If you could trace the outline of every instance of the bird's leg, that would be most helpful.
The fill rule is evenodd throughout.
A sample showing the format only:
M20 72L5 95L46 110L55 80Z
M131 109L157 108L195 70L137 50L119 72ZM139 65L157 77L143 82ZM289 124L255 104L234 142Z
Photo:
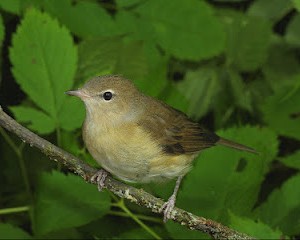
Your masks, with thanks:
M104 186L104 182L108 174L108 172L103 169L100 169L100 170L96 172L96 174L92 176L91 181L93 182L97 182L98 186L98 190L101 192L103 190Z
M160 209L160 213L161 212L163 211L164 215L164 222L171 218L171 213L175 206L176 198L179 188L180 184L182 180L183 176L179 176L176 182L176 184L172 194L168 200L168 201L164 203Z

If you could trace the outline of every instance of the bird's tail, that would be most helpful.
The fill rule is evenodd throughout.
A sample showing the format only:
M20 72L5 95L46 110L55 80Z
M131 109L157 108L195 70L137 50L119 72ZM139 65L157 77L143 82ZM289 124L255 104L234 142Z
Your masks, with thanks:
M236 149L243 151L250 152L256 154L260 154L257 151L251 148L246 146L229 140L222 138L220 138L217 142L216 144L221 145L222 145Z

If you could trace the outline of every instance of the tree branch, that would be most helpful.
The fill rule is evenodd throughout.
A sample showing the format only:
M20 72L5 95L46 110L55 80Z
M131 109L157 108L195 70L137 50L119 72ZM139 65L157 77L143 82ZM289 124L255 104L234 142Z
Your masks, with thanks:
M62 163L69 169L76 173L85 179L86 181L91 182L91 178L98 170L91 167L78 158L56 146L27 129L18 123L4 112L0 105L0 126L15 134L23 141L39 149L52 160ZM215 239L255 239L245 234L240 233L212 220L197 216L184 210L175 207L172 213L172 220L186 226L190 229L194 230L198 230L202 232L207 233ZM105 187L110 191L122 198L127 199L143 207L149 208L152 212L159 213L159 209L162 207L163 201L160 199L155 197L141 189L138 189L118 181L109 176L105 179Z

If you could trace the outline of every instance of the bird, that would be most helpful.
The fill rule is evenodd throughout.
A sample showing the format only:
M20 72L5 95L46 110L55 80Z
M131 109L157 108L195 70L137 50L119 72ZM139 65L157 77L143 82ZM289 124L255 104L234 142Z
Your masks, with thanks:
M191 120L187 115L159 100L144 94L135 86L131 80L119 75L96 76L89 80L80 89L67 91L66 94L78 97L84 102L86 114L82 129L84 144L92 156L102 168L92 177L91 181L97 182L99 191L103 188L108 172L121 180L127 182L144 183L165 181L177 178L176 183L172 194L160 209L164 216L164 222L171 218L172 211L175 206L178 190L184 176L191 170L193 162L202 150L217 145L222 145L236 149L253 153L257 153L254 149L221 137L211 131L205 129L198 123Z

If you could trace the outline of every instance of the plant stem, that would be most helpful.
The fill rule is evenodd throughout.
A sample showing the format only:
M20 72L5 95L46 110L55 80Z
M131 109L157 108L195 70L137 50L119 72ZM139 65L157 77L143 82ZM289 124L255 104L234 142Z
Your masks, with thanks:
M20 207L10 208L0 209L0 215L9 214L17 213L22 212L29 211L30 209L30 207L28 206L22 206L24 207Z
M15 153L15 154L19 156L20 152L19 149L12 140L9 136L3 129L4 128L0 127L0 132L4 139L13 150Z
M25 164L24 160L23 155L21 152L19 156L18 156L20 168L21 169L21 173L23 178L27 194L30 196L31 199L31 192L29 180Z
M138 224L147 232L151 235L156 239L161 239L161 237L156 234L153 230L146 225L134 214L125 206L124 201L122 198L118 203L118 207L120 208L130 217Z
M22 143L19 148L16 145L12 140L8 134L0 127L0 132L3 137L8 144L10 146L17 156L19 161L20 171L21 169L22 178L23 178L27 194L31 197L31 192L30 188L29 179L27 173L23 156L22 151L24 146Z
M23 179L27 195L28 195L30 202L30 204L33 204L33 199L32 192L31 192L29 179L26 168L25 162L23 157L23 153L24 143L20 143L22 144L18 147L17 146L6 132L0 127L0 132L3 137L5 140L15 153L18 159L22 177ZM29 215L31 219L32 224L33 224L34 218L33 211L32 209L28 209Z
M113 205L116 204L114 205L118 207L118 203L117 202L121 201L120 200L116 195L109 191L108 192L111 197L116 203L110 203Z

